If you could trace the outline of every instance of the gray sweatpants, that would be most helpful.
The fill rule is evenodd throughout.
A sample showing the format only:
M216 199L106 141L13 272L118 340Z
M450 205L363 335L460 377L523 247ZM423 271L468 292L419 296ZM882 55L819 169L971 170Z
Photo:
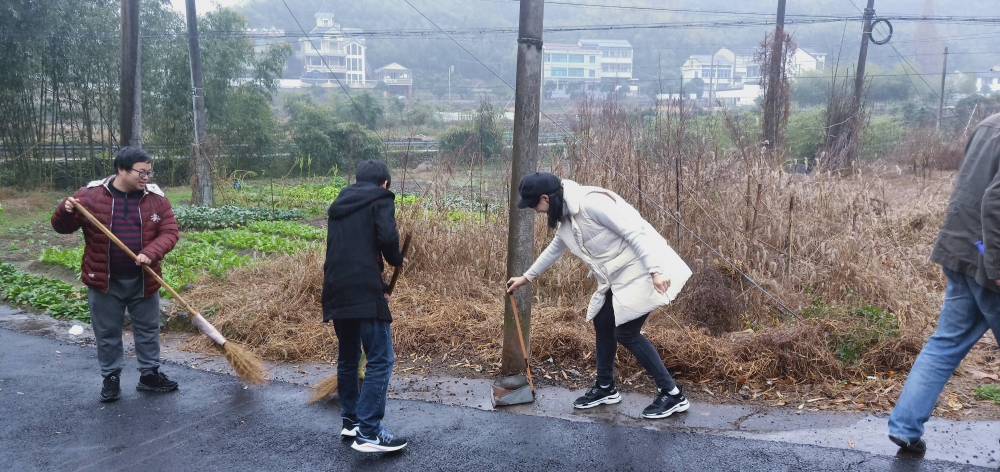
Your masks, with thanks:
M110 279L107 294L92 288L88 289L88 299L94 333L97 342L98 356L102 376L121 371L124 356L123 341L122 337L126 307L131 319L135 349L139 370L144 373L159 367L160 350L159 303L158 293L147 298L143 298L143 277L129 279Z

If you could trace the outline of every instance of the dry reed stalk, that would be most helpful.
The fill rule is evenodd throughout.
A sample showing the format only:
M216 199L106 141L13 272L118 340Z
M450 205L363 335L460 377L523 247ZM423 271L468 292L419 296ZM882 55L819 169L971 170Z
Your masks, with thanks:
M704 242L688 236L673 244L704 281L684 289L676 303L652 314L645 331L671 369L682 373L682 378L758 382L780 377L821 384L831 379L861 379L875 371L903 371L914 356L937 308L944 283L938 268L926 259L943 217L953 179L943 178L921 182L891 166L870 165L848 179L827 174L799 175L764 166L760 150L749 144L742 150L727 151L697 163L698 171L677 171L671 152L649 152L642 164L643 191L663 202L675 200L676 175L680 174L681 218ZM450 172L446 167L425 193L425 201L398 214L400 228L422 242L412 249L407 279L400 281L392 301L395 349L400 356L416 353L456 365L475 365L488 372L500 362L502 304L495 296L504 282L505 212L455 221L436 211ZM337 341L331 329L321 324L322 253L306 253L275 258L231 273L226 282L206 281L194 288L191 297L218 308L211 317L220 330L258 355L273 361L333 361ZM539 359L553 358L558 365L585 365L593 362L593 327L582 319L594 283L584 263L566 256L533 283L532 353ZM561 164L566 177L582 183L605 185L636 205L640 200L637 190L610 173L598 156L627 175L638 169L631 148L637 140L627 112L605 107L583 111L573 129L590 148L571 143ZM844 365L828 341L856 329L858 318L837 313L868 304L897 316L901 335L866 346L858 365ZM795 311L812 310L816 317L800 321L783 320L765 295L741 282L740 275L704 244L708 243ZM687 127L685 156L710 155L718 144ZM643 214L661 234L672 233L676 223L648 204ZM552 239L541 218L536 225L536 254ZM619 372L633 372L640 368L631 356L619 356ZM747 189L748 176L760 186L757 196ZM794 198L795 230L789 235L792 214L787 209ZM661 134L673 141L681 131L674 127ZM647 148L674 149L662 142L649 144ZM750 237L741 237L749 226L755 228ZM501 174L495 188L505 189ZM682 168L689 163L677 152Z

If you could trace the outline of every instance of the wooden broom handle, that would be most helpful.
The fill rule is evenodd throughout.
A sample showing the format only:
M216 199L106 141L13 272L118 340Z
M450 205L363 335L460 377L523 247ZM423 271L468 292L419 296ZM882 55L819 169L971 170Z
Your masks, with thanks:
M391 295L393 291L399 276L402 268L402 263L400 266L396 266L392 276L386 293ZM405 258L410 244L411 238L411 234L407 234L404 239L403 245L401 250L401 254L403 258Z
M107 236L126 253L134 260L138 260L136 254L131 250L117 237L99 221L84 207L79 202L75 202L74 207L82 214L97 228ZM198 312L188 305L186 301L173 289L151 268L145 264L140 264L144 271L150 275L162 286L193 316L201 316Z
M529 362L522 331L516 306L516 301L513 294L508 294L518 334L520 345L525 362L525 371L532 393L534 394L533 380L531 375Z

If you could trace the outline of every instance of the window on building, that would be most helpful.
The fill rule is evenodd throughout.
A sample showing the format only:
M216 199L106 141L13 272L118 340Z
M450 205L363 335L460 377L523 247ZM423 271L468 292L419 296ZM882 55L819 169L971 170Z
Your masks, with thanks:
M584 69L580 68L570 68L568 71L568 76L571 77L584 77Z
M602 57L611 57L609 51L603 51L602 53Z
M719 70L719 78L726 79L732 78L731 77L731 70L728 68L723 68Z
M545 54L544 57L544 62L551 62L551 54Z
M626 58L630 58L631 56L631 51L623 51L622 53L622 57Z
M567 69L565 68L552 68L551 71L551 76L554 77L567 77Z
M591 55L590 57L589 55L589 62L592 64L596 63L596 56Z
M570 54L568 57L570 63L583 63L584 61L584 57L583 55L575 54Z
M706 78L710 78L714 76L712 73L712 68L708 66L703 66L701 71L702 77Z
M589 77L594 78L595 76L595 70L589 70Z
M567 55L565 54L553 54L552 57L552 62L559 62L563 63L567 62Z
M315 66L320 66L322 65L322 61L321 57L315 56L311 56L310 59L310 65Z
M323 19L323 26L325 27L329 27L330 25L330 20L328 19Z

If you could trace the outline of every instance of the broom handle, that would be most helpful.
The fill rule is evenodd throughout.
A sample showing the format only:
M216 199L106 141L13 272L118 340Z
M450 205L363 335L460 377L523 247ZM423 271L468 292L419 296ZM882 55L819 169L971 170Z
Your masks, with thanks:
M189 313L192 317L193 322L199 326L204 332L207 328L201 324L197 318L205 319L195 310L171 287L151 268L145 264L140 264L144 271L150 275L176 299ZM130 249L116 236L98 220L80 203L76 202L73 206L83 215L98 229L102 232L134 260L138 260L136 254ZM206 332L204 333L218 343L224 345L225 339L205 320L204 324L213 332Z
M534 388L528 360L528 356L525 345L517 311L515 298L513 294L508 294L518 334L520 345L525 362L526 368L525 366L526 375L532 392L534 395Z
M402 265L396 266L392 276L387 290L387 294L391 295L393 291L401 271ZM405 257L409 247L411 239L411 234L407 234L404 239L404 240L401 252L402 257L406 258Z

